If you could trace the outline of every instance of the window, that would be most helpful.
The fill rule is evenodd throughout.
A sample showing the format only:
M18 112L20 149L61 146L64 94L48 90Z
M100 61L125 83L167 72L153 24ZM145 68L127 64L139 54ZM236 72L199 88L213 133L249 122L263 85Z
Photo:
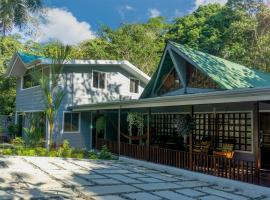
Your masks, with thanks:
M139 80L138 79L130 78L130 92L133 93L139 93Z
M35 80L34 81L33 74L34 70L32 69L30 70L28 70L22 78L22 89L25 89L37 86L40 84Z
M189 63L187 65L187 87L194 88L198 88L215 89L219 89L220 87L210 78L201 72L196 68Z
M173 68L170 73L162 78L163 80L163 82L160 88L157 93L158 95L162 95L169 92L174 91L181 88L182 87L180 81L180 80L176 71L175 68Z
M102 72L93 71L93 87L103 89L105 88L105 74L106 73Z
M68 112L64 113L64 132L79 132L80 120L80 113L79 113Z
M215 147L221 148L223 143L227 141L230 141L234 143L234 149L242 151L252 151L252 130L251 117L251 113L247 112L245 113L216 113L215 118L213 113L198 113L194 115L196 122L196 128L194 132L194 136L196 140L200 140L204 137L214 137ZM214 132L216 134L213 136Z

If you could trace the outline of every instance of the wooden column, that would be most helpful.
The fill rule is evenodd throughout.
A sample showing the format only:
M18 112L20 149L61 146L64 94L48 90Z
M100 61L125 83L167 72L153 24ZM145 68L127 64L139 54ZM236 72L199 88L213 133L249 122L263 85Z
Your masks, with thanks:
M120 142L122 141L120 141L121 135L121 108L119 108L118 111L118 154L120 157L121 151L121 146Z
M193 152L193 130L191 134L190 132L189 139L189 167L191 171L193 167L193 160L192 156ZM191 109L190 112L191 117L193 118L194 116L194 106L192 105L190 109Z
M261 162L260 149L260 132L259 109L259 102L254 102L253 105L253 149L255 157L255 183L259 184Z
M147 117L148 115L147 120L147 135L146 144L146 148L147 160L151 159L150 158L150 128L151 112L151 108L148 108L148 112Z

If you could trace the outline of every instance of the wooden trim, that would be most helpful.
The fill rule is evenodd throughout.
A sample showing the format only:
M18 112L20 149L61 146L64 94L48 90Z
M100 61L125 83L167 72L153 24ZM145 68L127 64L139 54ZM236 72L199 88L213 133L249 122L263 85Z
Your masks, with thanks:
M255 183L259 183L259 172L261 165L260 148L260 142L259 138L260 136L259 132L260 128L259 119L259 102L254 102L253 107L253 143L255 159Z
M121 151L121 144L120 146L121 140L121 108L119 108L118 111L118 143L117 141L118 145L118 154L120 157Z

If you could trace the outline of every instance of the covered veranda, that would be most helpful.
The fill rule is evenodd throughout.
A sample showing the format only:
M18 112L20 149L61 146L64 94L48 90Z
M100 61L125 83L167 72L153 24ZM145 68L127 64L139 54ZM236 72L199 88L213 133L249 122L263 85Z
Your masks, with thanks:
M87 112L91 111L93 116L93 125L92 135L95 131L95 146L98 150L105 144L113 153L148 161L177 167L208 174L251 183L267 185L270 181L267 177L263 180L260 176L262 166L267 169L267 163L262 154L262 135L260 135L260 116L270 110L270 104L267 103L270 98L268 89L263 88L259 89L243 89L227 91L221 91L208 93L161 97L146 99L113 102L109 103L102 103L72 107L73 111ZM195 123L194 130L186 136L180 133L176 125L176 119L182 116L191 116ZM142 122L140 127L130 128L128 124L127 119L131 112L141 116ZM106 116L106 130L102 131L94 124L99 120L99 116ZM101 131L104 134L96 134Z

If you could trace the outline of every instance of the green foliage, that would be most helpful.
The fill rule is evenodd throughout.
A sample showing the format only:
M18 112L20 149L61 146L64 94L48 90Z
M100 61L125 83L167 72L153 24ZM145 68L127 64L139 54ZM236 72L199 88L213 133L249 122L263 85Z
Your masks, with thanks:
M44 126L43 119L40 113L32 113L28 115L26 115L27 118L30 122L30 127L24 128L23 128L26 138L25 142L28 147L36 147L43 143L43 141L42 137L44 133Z
M140 113L129 112L127 116L127 120L129 128L130 133L131 135L132 127L135 126L137 128L139 133L142 131L143 123L143 115Z
M16 147L24 147L25 145L25 141L20 137L15 137L11 142L11 144L15 146Z
M89 159L94 159L92 160L98 159L98 157L97 153L92 151L92 152L89 153Z
M105 145L103 146L102 146L101 150L98 156L99 159L103 159L108 160L112 159L112 156L108 149L106 145Z
M16 135L18 135L19 131L19 125L14 124L10 124L8 127L9 134L10 134L13 139L14 137L15 139Z
M66 158L71 157L72 153L72 149L70 148L68 140L64 140L62 146L58 148L57 152L57 156Z
M38 147L34 150L36 151L36 155L39 156L44 157L49 155L48 150L46 148Z
M87 158L87 156L88 152L86 150L82 149L72 149L71 156L72 158L76 158L80 159Z
M2 152L3 155L13 155L13 150L11 149L3 149Z
M2 35L6 35L7 32L11 32L15 26L20 29L21 29L27 25L31 20L32 16L31 14L33 14L41 10L42 6L42 0L18 0L14 1L8 0L1 0L0 3L0 28Z

